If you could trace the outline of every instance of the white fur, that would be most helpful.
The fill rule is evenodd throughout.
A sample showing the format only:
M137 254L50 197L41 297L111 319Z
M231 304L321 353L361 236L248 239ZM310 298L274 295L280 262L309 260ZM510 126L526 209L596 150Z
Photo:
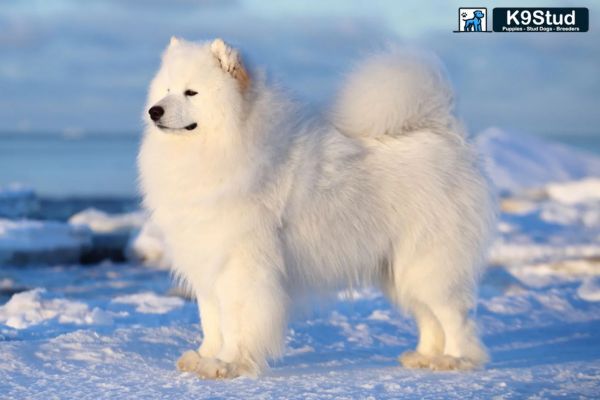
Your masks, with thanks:
M420 336L417 352L406 353L401 360L405 366L438 369L475 367L487 358L467 311L474 306L477 282L494 218L493 205L472 148L467 144L452 112L452 92L442 73L429 58L395 50L372 57L351 74L334 111L333 122L310 114L262 79L251 80L247 89L241 87L218 56L235 53L234 62L241 63L238 54L224 49L221 41L197 44L175 39L163 55L163 63L150 88L147 107L162 103L166 116L179 115L181 120L169 119L173 129L196 121L196 130L160 129L149 119L139 156L140 181L145 205L164 235L173 257L174 271L193 289L199 303L204 340L196 355L188 353L180 361L180 368L195 371L199 376L216 378L259 373L268 358L280 355L290 303L306 294L359 285L378 285L394 304L413 314L419 324ZM199 94L188 98L182 94L190 88Z

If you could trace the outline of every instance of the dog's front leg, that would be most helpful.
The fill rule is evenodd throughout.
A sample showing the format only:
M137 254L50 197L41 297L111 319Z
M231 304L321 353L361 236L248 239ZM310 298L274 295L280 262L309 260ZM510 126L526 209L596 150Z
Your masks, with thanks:
M212 358L216 357L222 347L222 341L219 305L214 295L205 295L197 292L196 297L198 302L203 338L202 343L197 351L191 350L184 353L177 361L177 367L180 371L187 372L192 372L196 371L200 362L201 358Z
M219 305L222 346L216 357L202 357L195 371L202 378L231 378L241 375L255 375L266 366L267 358L278 355L283 345L286 317L287 297L282 285L283 269L281 253L277 243L253 238L237 247L216 282L214 290Z

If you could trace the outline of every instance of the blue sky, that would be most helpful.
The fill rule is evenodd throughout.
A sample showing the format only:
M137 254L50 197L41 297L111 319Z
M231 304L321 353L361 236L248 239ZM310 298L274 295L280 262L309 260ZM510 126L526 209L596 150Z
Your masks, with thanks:
M141 128L141 117L147 84L158 67L160 54L172 34L191 39L207 39L219 36L240 46L251 63L262 67L307 100L323 104L332 96L342 74L361 56L392 41L430 48L439 54L446 64L458 94L459 110L472 132L493 125L540 135L600 135L600 48L599 19L594 16L599 7L590 7L590 32L585 34L454 34L458 6L469 6L469 2L441 1L343 1L177 0L171 1L145 0L51 0L23 1L3 0L0 15L0 116L3 123L0 132L138 134ZM545 1L548 6L582 6L572 1ZM524 3L512 1L493 1L488 7L515 5Z

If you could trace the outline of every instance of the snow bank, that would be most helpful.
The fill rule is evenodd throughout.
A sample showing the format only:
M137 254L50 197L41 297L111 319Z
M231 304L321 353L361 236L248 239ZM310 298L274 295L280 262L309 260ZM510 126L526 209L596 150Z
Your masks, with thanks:
M532 216L536 215L542 220L553 224L566 225L580 225L591 228L600 228L600 199L596 200L596 196L600 194L593 191L585 191L580 189L589 185L581 185L586 182L575 181L562 184L551 184L542 190L549 193L547 197L535 201L531 199L510 197L503 199L500 204L500 208L505 214L524 217L528 215ZM503 224L500 228L501 230L511 229L507 226ZM573 187L572 191L568 190Z
M530 242L521 243L517 240L507 240L500 237L494 244L490 250L488 258L488 262L493 265L522 265L530 263L545 262L549 260L561 261L568 260L573 260L592 259L600 257L600 244L588 243L590 244L555 244L549 243L545 244L541 244Z
M137 211L129 213L119 214L109 214L94 208L89 208L72 216L68 222L73 225L85 226L95 233L110 233L128 231L141 228L147 218L143 211Z
M570 205L589 202L600 201L600 178L588 178L581 180L572 182L560 183L554 183L546 185L546 192L550 198L559 202ZM597 172L600 176L600 171Z
M90 324L110 324L112 320L111 316L107 313L97 308L90 310L89 306L85 303L58 298L44 298L45 290L40 288L24 292L13 295L9 301L4 305L0 307L0 323L15 329L26 329L32 326L37 325L45 321L54 319L61 324L89 325Z
M595 156L568 146L537 137L518 134L510 134L498 128L489 128L475 137L475 143L485 160L488 174L500 193L517 193L528 189L540 187L552 182L564 182L581 179L592 176L600 176L600 157Z
M595 278L589 278L583 281L580 287L578 288L577 293L580 298L589 302L600 302L600 281L597 277Z
M535 264L517 265L507 267L507 271L521 282L531 287L541 288L560 282L577 282L600 276L600 261L591 258L567 259L569 260L543 262Z
M57 263L69 263L78 262L84 247L91 244L91 236L88 230L75 227L65 223L53 221L14 220L0 219L0 264L11 264L20 265L36 263L48 264Z
M13 184L0 188L0 218L21 218L29 216L39 210L39 203L37 197L32 189L19 184Z

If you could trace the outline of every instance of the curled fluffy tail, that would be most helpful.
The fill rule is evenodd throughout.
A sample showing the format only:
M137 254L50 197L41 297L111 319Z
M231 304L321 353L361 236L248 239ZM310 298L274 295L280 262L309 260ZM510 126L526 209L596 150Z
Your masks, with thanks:
M342 131L350 136L363 137L376 137L384 135L398 136L404 133L420 129L430 129L440 131L454 130L457 121L453 115L453 92L439 60L433 55L414 50L394 49L375 55L360 64L350 74L341 90L334 108L333 123Z

